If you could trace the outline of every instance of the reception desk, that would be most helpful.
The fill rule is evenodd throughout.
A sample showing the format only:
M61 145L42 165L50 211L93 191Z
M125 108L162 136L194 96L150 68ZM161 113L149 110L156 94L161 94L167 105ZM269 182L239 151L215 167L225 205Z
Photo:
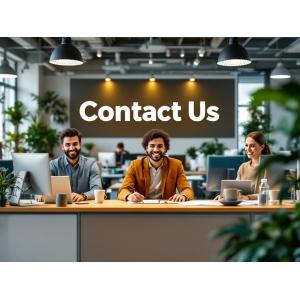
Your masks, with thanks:
M109 200L102 204L95 204L93 200L86 204L73 204L59 209L54 205L42 205L31 207L17 207L7 206L0 209L0 261L219 261L223 259L216 254L222 246L223 240L213 240L209 237L213 231L233 222L242 217L252 220L259 215L277 211L282 208L292 211L295 206L286 201L280 206L191 206L187 207L179 204L132 204L115 200Z

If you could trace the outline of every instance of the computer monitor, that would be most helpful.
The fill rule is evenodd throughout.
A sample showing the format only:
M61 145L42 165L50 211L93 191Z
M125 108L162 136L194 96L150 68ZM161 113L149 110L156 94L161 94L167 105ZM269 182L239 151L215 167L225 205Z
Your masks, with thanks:
M208 166L207 181L207 185L206 190L210 192L220 192L221 188L221 180L231 180L236 179L238 169L242 163L246 162L249 159L245 156L241 155L233 156L213 155L208 157Z
M0 167L7 169L10 173L13 172L13 161L11 160L2 160L1 158L0 163Z
M183 155L174 155L170 154L169 157L177 159L181 161L183 165L184 169L186 165L186 157L183 153Z
M26 190L22 191L22 193L29 194L51 194L51 182L49 162L49 153L12 153L13 165L15 174L18 175L18 173L22 171L26 171L28 175L25 180L25 184L27 185Z
M102 165L102 167L108 168L109 167L116 167L116 161L115 152L98 152L98 158Z
M272 163L266 170L264 176L268 179L268 183L271 189L272 188L279 189L283 187L288 187L287 175L289 174L289 170L293 169L296 173L297 171L297 160L288 163L276 162ZM264 163L270 156L271 155L262 155L261 157L260 164Z

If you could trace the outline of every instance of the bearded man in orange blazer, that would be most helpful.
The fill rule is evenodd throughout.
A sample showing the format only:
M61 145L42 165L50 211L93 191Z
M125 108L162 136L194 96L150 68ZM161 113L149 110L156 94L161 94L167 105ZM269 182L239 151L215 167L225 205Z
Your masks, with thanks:
M132 161L129 167L119 192L118 198L121 200L136 202L141 202L144 198L149 199L166 199L177 202L189 200L193 199L193 192L185 175L184 169L181 161L176 159L165 156L165 155L169 149L170 142L168 133L158 129L152 129L145 134L143 138L142 145L148 156ZM178 193L175 192L177 188Z

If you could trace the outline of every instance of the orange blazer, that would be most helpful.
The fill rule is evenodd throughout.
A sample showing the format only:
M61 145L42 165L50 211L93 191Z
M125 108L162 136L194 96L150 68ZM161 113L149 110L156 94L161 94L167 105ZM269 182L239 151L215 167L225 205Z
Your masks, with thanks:
M187 200L193 199L193 192L185 175L184 169L181 161L176 159L164 156L162 176L162 182L161 186L162 190L162 195L163 199L168 199L176 193L176 187L180 194L187 196ZM149 162L147 157L142 157L144 158L132 161L127 171L121 187L119 190L118 198L121 200L126 200L126 197L134 192L137 192L145 196L148 192L150 184L150 180Z

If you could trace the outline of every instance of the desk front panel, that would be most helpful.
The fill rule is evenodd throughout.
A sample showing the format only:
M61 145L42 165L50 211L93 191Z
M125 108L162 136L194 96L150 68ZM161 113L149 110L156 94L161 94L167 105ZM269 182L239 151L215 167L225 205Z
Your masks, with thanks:
M214 230L236 221L239 217L250 218L250 214L245 213L235 214L199 214L195 213L189 214L184 214L176 213L170 214L162 213L158 214L152 213L134 214L130 213L116 214L112 213L100 214L89 214L83 213L81 216L81 261L216 261L223 260L217 254L223 244L223 239L213 240L209 237Z

